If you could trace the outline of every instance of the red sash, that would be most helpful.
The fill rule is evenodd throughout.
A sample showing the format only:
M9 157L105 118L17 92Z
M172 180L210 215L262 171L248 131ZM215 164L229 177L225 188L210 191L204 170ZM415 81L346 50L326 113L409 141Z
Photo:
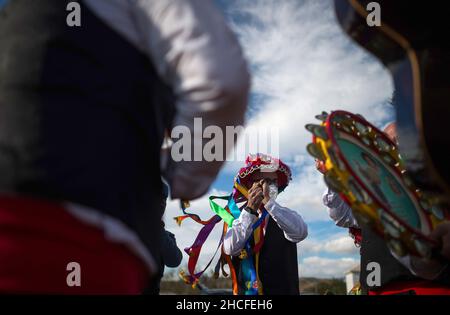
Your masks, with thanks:
M423 281L415 281L397 282L389 284L385 286L380 290L375 291L371 290L369 291L369 295L393 295L404 294L427 295L450 295L450 287L443 286L431 281L421 280Z
M125 246L106 240L102 230L84 223L75 218L70 214L59 204L40 200L0 196L0 293L59 294L140 294L147 283L149 273L143 262L129 251ZM67 265L71 262L77 262L80 266L80 272L81 286L69 286L66 279L73 269L67 270Z

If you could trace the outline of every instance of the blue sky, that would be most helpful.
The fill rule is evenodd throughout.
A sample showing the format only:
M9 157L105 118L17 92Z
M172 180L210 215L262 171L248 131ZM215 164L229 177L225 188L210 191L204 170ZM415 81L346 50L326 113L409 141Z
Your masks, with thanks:
M305 148L312 136L304 129L304 125L315 121L314 116L323 110L328 111L342 109L361 114L380 128L393 119L393 110L389 104L393 91L392 82L387 72L378 61L354 44L340 29L335 19L332 2L328 0L215 0L216 3L240 41L252 75L252 88L246 125L258 128L270 126L278 127L280 138L279 156L293 169L293 180L287 189L276 200L302 215L309 227L309 237L298 245L300 276L343 277L345 272L359 263L359 251L354 245L346 230L335 226L328 216L326 209L322 204L321 197L326 187L320 174L315 170L312 158L307 155ZM200 227L192 222L186 221L180 229L170 219L180 213L177 201L168 203L166 219L168 229L175 233L180 249L191 245ZM229 193L236 173L242 162L229 162L223 168L212 187L211 193ZM200 259L199 268L207 262L215 249L220 231L215 231L205 245ZM205 197L191 203L191 210L205 217L212 215Z

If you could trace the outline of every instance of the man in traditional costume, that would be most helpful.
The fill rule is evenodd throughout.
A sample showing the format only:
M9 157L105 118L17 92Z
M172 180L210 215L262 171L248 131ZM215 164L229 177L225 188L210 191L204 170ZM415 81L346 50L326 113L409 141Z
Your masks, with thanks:
M296 244L305 239L308 233L307 226L299 213L281 205L276 201L277 195L285 190L291 178L291 172L288 166L278 159L263 154L249 155L246 161L246 166L239 171L236 179L240 184L248 189L248 200L239 217L235 219L225 235L223 247L225 254L233 256L233 263L238 277L239 294L246 294L253 289L263 294L299 294L299 285L297 251ZM256 228L262 229L262 237L258 240L252 234Z

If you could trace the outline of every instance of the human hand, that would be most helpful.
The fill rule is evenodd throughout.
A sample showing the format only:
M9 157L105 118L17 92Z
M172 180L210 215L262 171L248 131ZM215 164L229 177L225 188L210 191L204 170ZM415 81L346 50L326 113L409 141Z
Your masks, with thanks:
M270 192L269 183L266 181L263 180L260 182L262 186L264 199L263 199L262 203L265 204L269 202L270 198Z
M325 163L323 161L316 159L315 162L315 166L317 170L323 174L327 171L326 170Z
M264 198L263 189L261 182L260 180L259 182L255 182L249 190L248 193L248 202L247 207L248 207L254 211L257 211L261 205L262 202Z
M435 230L434 229L430 235L430 237L436 241L440 244L441 244L441 249L440 254L444 257L450 261L450 222L446 222L438 225Z

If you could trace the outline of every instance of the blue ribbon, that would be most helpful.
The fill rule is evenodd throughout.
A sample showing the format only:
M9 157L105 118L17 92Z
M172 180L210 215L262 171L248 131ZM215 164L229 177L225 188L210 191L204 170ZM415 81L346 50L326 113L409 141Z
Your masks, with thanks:
M228 200L228 208L235 219L239 217L241 212L241 211L237 205L235 201L232 197L232 195L231 194Z
M252 233L246 243L245 248L247 254L246 258L242 260L241 265L243 280L244 284L246 287L245 295L258 295L258 285L256 270L255 265L253 259L254 254L250 244L254 241L254 235L253 231L260 226L267 216L268 212L264 209L262 215L258 218L257 222L254 223L252 227Z

